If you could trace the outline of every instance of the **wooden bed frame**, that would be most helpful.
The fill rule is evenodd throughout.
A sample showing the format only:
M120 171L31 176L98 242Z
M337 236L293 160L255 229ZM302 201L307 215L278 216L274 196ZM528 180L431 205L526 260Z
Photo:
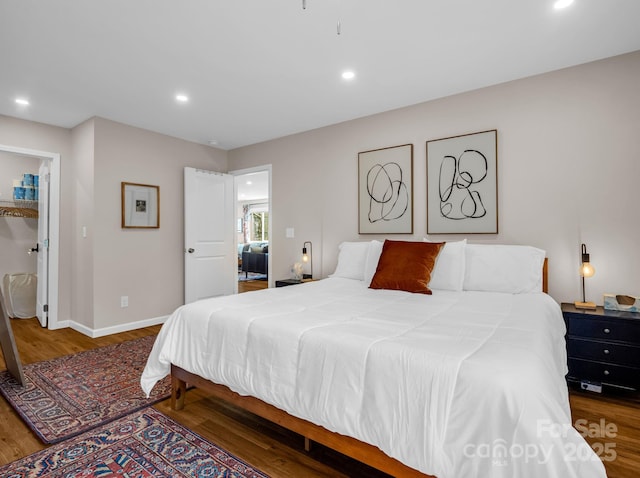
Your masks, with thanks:
M214 396L301 435L305 438L305 449L309 449L309 441L314 441L384 472L397 477L436 478L430 475L423 474L414 469L407 466L383 453L379 448L350 437L333 432L307 421L293 416L255 397L239 395L223 385L217 384L187 371L172 364L171 368L172 386L171 406L175 410L181 410L184 406L184 401L187 384L200 388Z
M171 407L175 410L180 410L184 408L184 404L187 384L192 385L206 391L216 397L268 420L305 437L305 449L309 449L309 441L314 441L395 477L407 477L436 478L431 475L426 475L390 457L376 447L353 438L330 431L322 427L305 420L295 417L280 409L254 397L240 395L223 385L217 384L187 371L172 364L171 368L172 384ZM548 271L547 258L543 266L543 292L548 293Z

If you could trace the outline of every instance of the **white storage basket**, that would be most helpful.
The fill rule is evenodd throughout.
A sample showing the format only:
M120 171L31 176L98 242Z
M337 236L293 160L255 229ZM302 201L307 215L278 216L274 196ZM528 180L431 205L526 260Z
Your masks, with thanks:
M4 275L3 285L5 312L7 317L24 319L36 317L37 275L32 273L15 273Z

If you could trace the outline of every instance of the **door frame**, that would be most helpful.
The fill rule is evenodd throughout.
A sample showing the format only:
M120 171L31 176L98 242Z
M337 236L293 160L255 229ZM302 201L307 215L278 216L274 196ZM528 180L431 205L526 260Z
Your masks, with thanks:
M273 256L273 236L272 232L273 222L272 193L272 164L230 171L227 173L234 176L234 210L237 211L238 207L238 181L240 176L260 172L266 172L268 175L268 201L269 217L268 226L269 248L268 273L268 287L270 288L274 287L275 283L272 272ZM234 234L236 250L237 250L237 233ZM237 282L236 280L235 289L237 294Z
M59 328L58 323L59 281L59 258L60 238L59 233L60 211L60 154L0 144L0 151L25 156L33 157L50 161L50 188L49 211L49 255L48 278L48 329L52 330Z

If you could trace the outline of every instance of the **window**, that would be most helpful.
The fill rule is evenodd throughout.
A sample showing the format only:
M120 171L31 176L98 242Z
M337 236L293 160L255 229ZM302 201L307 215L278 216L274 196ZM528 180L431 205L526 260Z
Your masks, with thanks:
M268 226L269 214L267 209L269 205L263 204L265 205L252 205L249 209L249 233L250 241L266 242L269 240L268 235Z
M251 241L257 241L264 242L268 241L268 212L261 212L257 213L251 213L250 230Z

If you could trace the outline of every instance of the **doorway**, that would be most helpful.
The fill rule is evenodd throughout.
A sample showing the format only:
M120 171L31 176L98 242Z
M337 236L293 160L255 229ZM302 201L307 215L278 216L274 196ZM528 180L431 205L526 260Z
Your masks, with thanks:
M273 280L271 272L272 257L271 242L271 218L272 214L271 201L271 165L229 172L234 176L235 188L236 238L238 253L238 293L262 289L273 286Z
M56 329L63 325L58 323L58 278L59 256L59 203L60 191L59 187L60 173L60 154L4 145L0 145L0 151L10 158L17 157L36 161L43 167L40 171L48 170L49 187L48 202L38 201L38 207L39 223L37 228L39 233L35 250L38 256L37 272L38 276L38 306L44 314L39 320L50 329ZM48 233L45 237L40 233L43 229L43 220L48 227ZM12 202L14 196L1 198ZM3 181L9 181L13 178L4 178ZM40 259L46 256L46 260Z

